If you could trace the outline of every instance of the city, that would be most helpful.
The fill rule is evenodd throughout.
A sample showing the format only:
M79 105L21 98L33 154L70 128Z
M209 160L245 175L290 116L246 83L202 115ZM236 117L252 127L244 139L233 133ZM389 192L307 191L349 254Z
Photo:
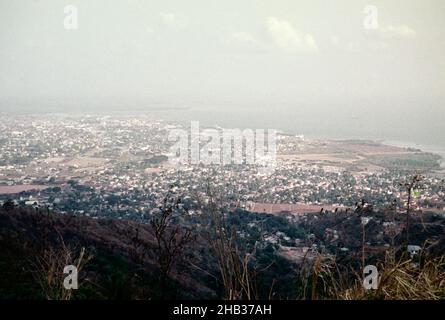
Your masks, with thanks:
M0 127L1 140L0 171L0 197L4 201L13 196L17 204L46 208L66 213L84 214L93 217L119 218L147 221L151 210L158 207L167 191L173 187L193 213L199 213L196 197L206 198L206 186L210 183L224 195L224 202L230 209L240 208L265 212L268 204L289 204L295 213L318 212L323 209L328 210L355 208L356 203L363 199L381 209L397 201L402 212L407 195L401 183L413 172L426 172L415 202L415 209L443 213L445 209L444 190L444 176L439 164L439 157L416 150L403 149L365 141L306 141L304 137L285 134L278 135L278 160L274 172L269 176L260 173L254 164L222 165L210 165L176 164L169 160L168 155L172 142L168 141L168 131L182 126L178 124L141 118L85 117L15 117L5 118ZM419 158L407 164L403 162L407 155ZM381 159L372 158L377 154L382 155ZM391 159L386 164L382 159Z
M98 317L103 318L105 310L128 317L134 309L150 319L251 317L286 319L307 310L312 317L330 318L339 304L339 315L382 317L382 306L393 306L399 319L414 310L429 311L445 299L445 59L445 0L344 0L208 1L150 0L114 1L0 0L0 303L16 312L48 306L42 316L90 315L84 307L100 299ZM389 300L406 300L410 303L392 304Z

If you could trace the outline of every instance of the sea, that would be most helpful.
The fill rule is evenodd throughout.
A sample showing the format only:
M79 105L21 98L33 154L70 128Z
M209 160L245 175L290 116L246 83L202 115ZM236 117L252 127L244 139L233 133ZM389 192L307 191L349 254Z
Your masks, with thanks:
M403 147L411 147L434 153L442 156L441 166L445 169L445 107L416 108L407 110L401 107L382 106L373 108L368 105L364 108L356 108L337 106L328 108L315 105L263 104L254 105L214 104L204 104L160 103L153 105L141 105L137 107L130 105L114 105L110 107L95 108L90 106L82 108L73 108L55 107L38 109L38 114L66 113L100 115L110 115L130 117L144 117L177 122L186 126L192 121L199 121L201 127L208 127L264 129L273 129L287 133L302 135L310 139L326 139L339 140L360 139L378 141L386 144ZM36 108L29 107L24 109L11 107L7 109L0 107L0 112L13 112L19 114L31 114L35 113Z

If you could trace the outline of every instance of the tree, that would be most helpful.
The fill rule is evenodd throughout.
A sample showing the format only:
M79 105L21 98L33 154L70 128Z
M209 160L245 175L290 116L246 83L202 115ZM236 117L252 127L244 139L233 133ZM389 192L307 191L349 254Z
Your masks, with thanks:
M6 211L10 211L13 210L15 206L14 202L10 199L9 199L3 204L2 208Z
M159 209L159 213L155 214L154 215L150 222L152 228L156 239L156 247L157 259L160 270L160 286L162 298L164 297L167 289L167 280L170 275L173 266L180 260L183 253L183 250L193 239L192 231L188 228L173 224L174 213L179 211L179 207L181 202L180 198L171 197L171 193L170 191L163 201L163 205Z
M412 199L413 191L419 187L419 184L422 179L423 178L421 174L417 174L414 176L404 184L403 185L405 188L408 196L406 212L406 245L410 244L409 243L409 231L410 217L411 203Z

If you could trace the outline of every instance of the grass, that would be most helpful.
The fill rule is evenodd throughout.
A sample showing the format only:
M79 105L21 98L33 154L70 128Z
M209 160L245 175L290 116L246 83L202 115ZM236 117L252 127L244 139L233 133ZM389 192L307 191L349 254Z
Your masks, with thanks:
M445 299L445 255L433 258L427 258L419 264L414 264L411 260L402 258L398 262L393 262L388 258L377 266L379 270L379 284L377 290L365 290L362 283L362 279L357 279L351 287L346 289L338 288L336 298L344 300L373 300L377 299L382 300L440 300Z

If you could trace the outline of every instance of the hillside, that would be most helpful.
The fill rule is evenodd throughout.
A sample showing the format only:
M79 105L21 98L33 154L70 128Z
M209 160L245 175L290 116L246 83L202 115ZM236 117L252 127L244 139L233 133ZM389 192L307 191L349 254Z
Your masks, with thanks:
M74 292L73 299L144 299L161 298L157 286L158 272L154 255L155 239L149 226L130 221L110 220L100 220L70 215L61 215L17 208L11 211L0 210L0 268L2 276L0 280L0 299L24 299L47 298L36 278L42 270L38 267L45 261L45 266L52 263L51 257L61 257L69 250L70 262L74 263L84 247L89 258L83 270L79 274L79 289ZM167 298L181 297L194 298L213 297L215 293L200 281L198 277L191 278L189 273L186 277L178 269L173 272ZM65 275L58 274L62 280Z
M370 209L336 214L311 214L298 216L255 213L240 211L217 215L225 218L222 226L215 220L204 226L205 217L180 221L178 215L167 224L165 241L171 243L170 253L185 233L190 230L190 240L171 255L170 269L165 272L165 251L159 251L155 229L152 224L114 219L101 219L22 208L1 208L0 216L0 299L218 299L322 299L343 298L342 294L357 285L364 251L366 264L375 264L386 270L388 254L403 260L405 233L404 229L396 231L392 240L387 229L387 213L374 212ZM410 227L410 243L424 247L423 254L414 260L420 265L409 271L400 269L401 274L410 274L417 283L416 275L430 259L442 258L445 246L445 219L440 215L428 213L421 216L413 216ZM79 289L68 294L61 285L64 278L63 267L69 264L79 265ZM445 296L445 276L443 260L435 264L433 287ZM366 226L366 239L363 243L361 220L365 217L370 220ZM394 220L397 226L403 223L403 215ZM356 289L356 294L363 298L363 289ZM237 292L234 296L227 293L227 288ZM250 284L247 291L244 286L246 278ZM398 297L389 295L380 298L393 299ZM225 277L229 277L230 283L225 282ZM383 244L394 243L391 247ZM394 260L390 265L398 265Z

